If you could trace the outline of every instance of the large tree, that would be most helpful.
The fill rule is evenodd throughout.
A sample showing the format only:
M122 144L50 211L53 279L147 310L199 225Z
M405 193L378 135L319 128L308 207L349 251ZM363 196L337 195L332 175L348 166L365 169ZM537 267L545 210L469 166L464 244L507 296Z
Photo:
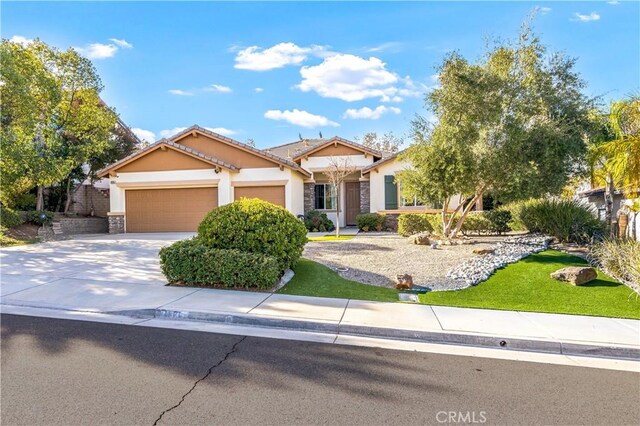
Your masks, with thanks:
M38 187L37 209L43 209L43 188L64 181L74 170L91 159L104 153L111 145L112 132L117 122L117 114L100 100L101 82L91 62L73 50L61 51L36 40L26 46L3 39L0 48L0 61L2 68L0 94L2 100L1 123L0 171L2 175L1 195L4 203L17 192L34 187Z
M414 169L399 174L403 196L415 196L422 201L442 204L443 228L447 237L456 237L467 214L482 196L489 193L503 201L525 198L560 192L586 151L584 138L589 126L588 114L593 102L582 93L584 83L574 69L575 60L556 53L550 55L526 22L517 41L493 45L481 59L473 63L454 52L447 56L439 68L439 86L426 95L426 104L434 117L430 120L419 118L413 122L413 144L402 157L410 161ZM461 196L461 202L452 213L450 203L455 195ZM459 218L454 228L454 218L457 214Z

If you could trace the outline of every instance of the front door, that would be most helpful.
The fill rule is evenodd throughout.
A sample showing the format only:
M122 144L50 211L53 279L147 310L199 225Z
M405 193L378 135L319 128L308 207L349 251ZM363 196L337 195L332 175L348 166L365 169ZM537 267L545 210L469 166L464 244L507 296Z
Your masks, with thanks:
M345 182L346 201L345 212L345 221L347 226L354 226L357 224L356 219L357 216L360 212L360 182Z

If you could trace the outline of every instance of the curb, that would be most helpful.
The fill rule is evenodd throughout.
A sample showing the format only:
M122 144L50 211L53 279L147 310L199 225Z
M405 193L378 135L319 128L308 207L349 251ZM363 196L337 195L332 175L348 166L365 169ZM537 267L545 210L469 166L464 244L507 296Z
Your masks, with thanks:
M191 321L270 328L278 328L290 330L323 333L333 333L343 335L443 344L460 345L487 348L592 357L603 357L619 359L640 360L640 347L628 346L602 345L591 343L578 343L544 339L526 339L492 335L486 335L440 331L429 331L407 330L305 320L257 317L249 315L170 310L166 309L142 309L105 312L105 314L126 316L144 319L157 319Z

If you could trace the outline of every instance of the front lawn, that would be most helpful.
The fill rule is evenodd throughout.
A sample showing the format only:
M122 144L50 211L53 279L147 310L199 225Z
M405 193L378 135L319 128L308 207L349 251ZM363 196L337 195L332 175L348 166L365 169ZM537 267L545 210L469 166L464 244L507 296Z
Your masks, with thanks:
M563 267L586 265L584 259L553 250L548 250L531 256L495 272L488 280L474 287L456 291L431 292L419 296L422 304L536 312L573 314L640 319L640 299L631 289L600 272L597 279L583 286L576 286L551 279L549 274Z
M486 281L476 286L462 290L431 292L419 296L421 304L551 313L573 314L623 318L640 319L640 298L632 290L598 271L598 279L584 286L575 286L554 280L549 277L550 273L566 266L586 265L583 259L553 250L548 250L531 256L499 270ZM278 292L286 294L393 302L398 301L397 290L391 288L377 287L344 279L328 267L307 259L301 259L295 268L295 277Z
M329 268L316 262L306 259L300 259L294 269L295 274L294 278L281 289L277 292L284 294L325 297L393 302L398 301L397 291L394 289L379 287L347 280L341 277L335 272Z

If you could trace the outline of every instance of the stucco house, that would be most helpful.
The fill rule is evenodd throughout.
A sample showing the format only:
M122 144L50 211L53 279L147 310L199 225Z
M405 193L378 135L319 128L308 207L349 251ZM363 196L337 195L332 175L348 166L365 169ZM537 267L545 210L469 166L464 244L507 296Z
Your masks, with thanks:
M368 212L396 213L413 209L425 209L414 201L401 199L394 177L395 173L408 167L394 156L339 137L323 139L307 139L261 150L195 125L167 139L163 139L101 170L98 175L108 179L110 190L109 232L113 233L194 231L207 212L214 208L244 197L257 197L284 207L297 216L314 209L326 212L330 219L341 226L355 226L357 214ZM340 201L324 173L331 158L347 159L357 170L344 181ZM340 218L336 217L336 202L341 206Z

